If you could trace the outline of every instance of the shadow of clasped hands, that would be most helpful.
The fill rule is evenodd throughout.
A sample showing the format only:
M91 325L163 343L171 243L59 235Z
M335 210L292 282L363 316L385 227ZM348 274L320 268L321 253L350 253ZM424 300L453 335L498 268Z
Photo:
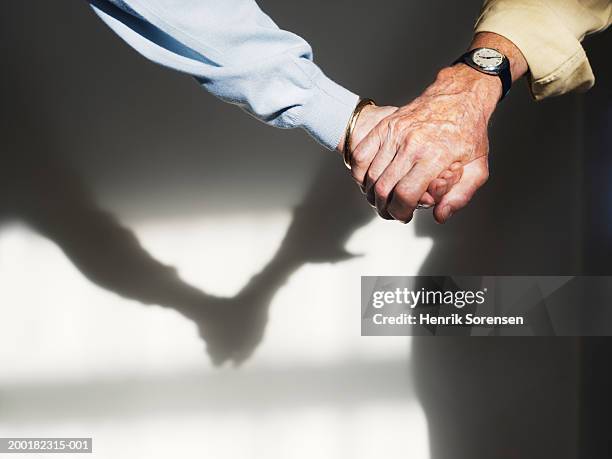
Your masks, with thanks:
M264 337L270 303L278 290L296 270L307 263L331 263L346 260L353 256L343 249L352 232L376 215L363 201L338 159L329 155L325 156L319 172L301 204L294 209L293 219L277 252L258 274L254 276L236 296L223 298L210 295L181 280L175 269L159 262L142 246L133 232L122 225L114 215L100 208L92 194L60 154L37 154L38 149L22 150L17 153L1 153L3 163L0 199L0 220L20 220L57 244L80 271L92 282L123 297L144 303L174 309L196 324L213 363L218 366L228 362L240 364L250 357Z

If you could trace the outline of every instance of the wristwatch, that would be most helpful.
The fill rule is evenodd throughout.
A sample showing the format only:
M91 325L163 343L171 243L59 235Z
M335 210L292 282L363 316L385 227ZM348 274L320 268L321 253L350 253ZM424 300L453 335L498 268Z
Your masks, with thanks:
M511 72L508 58L498 50L491 48L482 47L476 48L464 54L452 64L464 63L476 70L489 75L495 75L500 78L502 85L502 93L500 100L504 98L511 88L512 82Z

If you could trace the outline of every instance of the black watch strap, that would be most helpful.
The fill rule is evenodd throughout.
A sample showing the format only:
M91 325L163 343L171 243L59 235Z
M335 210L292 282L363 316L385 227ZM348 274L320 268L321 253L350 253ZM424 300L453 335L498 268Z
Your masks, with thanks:
M510 90L512 86L512 79L510 67L507 57L505 60L505 65L500 69L500 73L498 75L502 83L502 93L500 99L501 100L507 95Z
M501 100L505 97L510 90L512 85L512 79L509 61L501 52L503 58L502 62L496 70L486 70L473 62L472 55L477 49L469 51L458 58L453 64L454 65L458 63L463 63L480 72L490 75L499 77L502 84L502 93L500 99Z

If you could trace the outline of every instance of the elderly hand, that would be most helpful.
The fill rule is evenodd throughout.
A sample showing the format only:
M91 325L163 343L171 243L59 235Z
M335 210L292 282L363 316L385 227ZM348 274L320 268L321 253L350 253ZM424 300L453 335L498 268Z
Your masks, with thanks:
M475 190L485 182L487 177L486 157L488 153L487 124L501 93L501 85L497 77L482 74L462 64L441 70L434 82L420 97L381 120L359 143L352 154L352 173L355 180L363 187L370 202L374 204L382 217L407 222L411 220L420 198L430 189L430 185L455 163L470 167L469 174L464 173L456 187L448 187L437 193L440 197L458 187L451 195L441 199L434 210L434 216L438 222L444 222L451 215L465 205Z
M446 222L451 215L464 207L488 178L488 123L501 95L501 83L498 77L482 73L462 63L440 71L435 81L420 97L381 120L361 141L352 152L352 173L354 178L364 189L370 202L375 205L382 218L410 221L421 196L429 194L435 202L434 217L440 223ZM471 48L488 47L501 51L509 60L513 81L521 77L528 71L527 63L521 52L511 41L495 33L481 32L474 37ZM460 170L463 165L463 174L450 177L449 172Z
M440 202L442 198L454 185L458 183L462 175L463 169L461 163L457 162L452 164L431 180L426 189L419 197L418 204L425 207L431 207ZM384 120L392 116L398 111L398 107L388 106L380 106L371 105L365 107L360 114L354 131L351 140L351 145L359 145L372 131L376 127ZM343 141L338 147L338 151L342 151L343 145ZM374 205L374 201L370 200L370 204ZM362 191L366 190L362 185Z

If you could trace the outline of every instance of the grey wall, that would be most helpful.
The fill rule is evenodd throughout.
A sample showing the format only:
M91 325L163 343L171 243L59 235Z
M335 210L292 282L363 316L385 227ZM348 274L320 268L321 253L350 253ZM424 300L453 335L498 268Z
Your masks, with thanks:
M348 178L337 156L323 151L302 133L273 130L202 92L192 79L149 64L106 29L82 3L37 1L4 4L0 27L4 66L1 75L0 137L5 146L0 152L0 219L22 219L58 243L89 278L107 288L145 302L189 303L193 291L173 279L159 282L152 293L147 278L167 279L165 268L142 251L131 234L113 232L119 225L116 218L157 219L172 215L299 207L283 246L281 260L275 268L287 276L302 263L303 234L317 232L319 259L335 260L349 236L374 216ZM519 83L499 109L491 128L491 179L469 208L445 226L436 226L426 213L414 221L419 234L434 238L435 245L420 272L431 275L446 274L576 274L585 270L584 187L585 152L584 141L585 97L573 95L537 104L532 102L524 85ZM580 356L576 339L498 339L476 340L417 338L415 342L414 374L430 427L432 459L576 457L578 444ZM467 45L480 2L364 1L328 1L288 2L265 0L260 4L279 24L306 37L314 47L316 60L329 75L355 91L389 104L403 104L418 94L441 66L453 60ZM92 239L104 238L116 233L115 258L86 249ZM609 99L609 81L602 78L603 95ZM598 59L598 67L609 67L610 60ZM331 231L321 231L319 221L326 221ZM596 180L605 181L608 177L604 172ZM123 266L116 276L116 263Z

